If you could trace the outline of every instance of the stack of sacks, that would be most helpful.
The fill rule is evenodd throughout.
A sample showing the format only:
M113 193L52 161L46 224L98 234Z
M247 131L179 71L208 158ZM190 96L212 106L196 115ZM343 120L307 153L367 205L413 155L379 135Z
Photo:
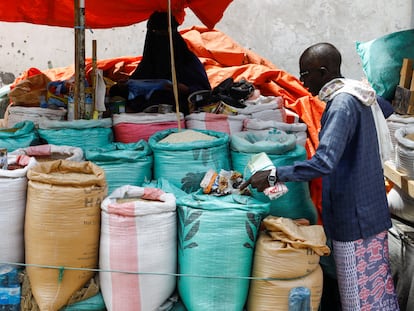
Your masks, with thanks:
M268 131L274 129L280 130L286 132L286 133L295 135L297 144L305 147L307 136L307 125L304 123L291 123L281 122L269 120L270 121L265 121L257 119L247 119L244 123L244 131L258 132L263 131Z
M237 115L219 114L204 112L199 112L197 113L191 113L185 117L186 122L186 126L188 129L207 130L222 132L229 134L229 135L243 131L243 124L247 117L246 115Z
M116 142L129 143L137 142L142 139L148 141L149 137L155 133L161 131L173 128L185 128L184 114L180 113L180 123L178 123L177 113L143 113L127 113L115 114L112 116L113 124L113 129Z
M395 166L398 171L406 174L409 179L414 179L414 169L413 165L414 159L414 126L405 126L396 130L394 136L396 140L395 151ZM414 221L414 199L407 192L403 190L397 185L394 185L387 195L389 206L391 213L407 221Z
M318 225L309 226L299 225L291 219L279 217L268 216L262 222L266 230L261 231L256 246L252 274L254 278L251 282L247 307L249 311L279 311L291 310L289 302L289 294L291 290L301 286L309 289L311 293L310 302L312 310L318 310L323 288L323 274L319 262L321 256L329 255L330 250L326 245L326 237L322 226Z
M395 161L396 169L401 172L405 173L409 179L414 179L414 168L413 164L414 160L414 126L408 126L397 129L394 134L396 140L395 151Z
M286 122L286 114L285 109L283 105L283 98L279 96L266 96L260 95L257 99L251 100L247 100L243 103L247 106L245 108L237 110L240 115L244 115L251 119L270 120L282 122Z
M414 117L409 115L401 115L394 113L386 119L387 124L390 132L392 145L393 145L393 150L392 159L395 163L395 156L396 156L395 152L397 143L395 135L396 130L397 130L404 127L414 125Z

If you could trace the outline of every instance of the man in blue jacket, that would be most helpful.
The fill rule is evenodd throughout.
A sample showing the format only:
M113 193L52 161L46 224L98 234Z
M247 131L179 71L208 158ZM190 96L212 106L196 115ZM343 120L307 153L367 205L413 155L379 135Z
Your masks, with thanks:
M387 231L392 225L386 197L382 161L380 129L376 126L376 111L382 113L378 106L376 95L371 87L361 82L343 78L340 70L341 62L341 54L331 43L318 43L307 48L300 57L300 78L311 93L327 103L321 119L321 130L319 134L319 145L313 157L289 166L278 167L274 170L257 172L241 186L241 190L249 185L262 191L278 180L283 182L298 181L308 181L322 176L322 213L324 228L327 236L332 242L342 309L343 311L374 310L399 310L389 264Z

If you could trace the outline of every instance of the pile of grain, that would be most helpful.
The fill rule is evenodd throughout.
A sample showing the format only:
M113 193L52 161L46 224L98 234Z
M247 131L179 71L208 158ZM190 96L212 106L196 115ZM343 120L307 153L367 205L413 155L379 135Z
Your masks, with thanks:
M183 130L179 132L170 134L164 138L159 141L159 143L184 143L198 141L202 140L206 141L210 141L211 140L216 139L216 137L208 135L198 131L190 130L192 129L186 129L188 130Z

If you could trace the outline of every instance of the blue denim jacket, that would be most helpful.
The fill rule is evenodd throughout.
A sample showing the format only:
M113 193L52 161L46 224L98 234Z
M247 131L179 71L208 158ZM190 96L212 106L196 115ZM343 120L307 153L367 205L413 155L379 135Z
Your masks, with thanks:
M314 178L322 177L322 215L326 235L333 240L344 241L351 241L372 236L391 227L391 220L387 202L383 171L379 154L376 130L371 108L360 103L358 99L348 93L341 93L328 102L321 120L320 143L314 155L310 160L298 162L291 166L277 167L278 180L285 181L308 181Z

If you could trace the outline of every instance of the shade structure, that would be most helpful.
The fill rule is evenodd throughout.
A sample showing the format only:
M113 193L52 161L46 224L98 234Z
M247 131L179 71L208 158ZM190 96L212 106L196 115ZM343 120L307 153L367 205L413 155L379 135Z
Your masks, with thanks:
M168 11L168 0L119 0L115 1L91 0L83 0L85 8L85 26L92 29L120 27L135 24L147 20L154 11ZM11 22L23 22L35 24L64 27L68 27L72 28L74 25L74 0L19 0L17 1L0 1L0 21ZM171 0L171 12L180 24L184 21L186 7L191 9L204 25L212 29L222 17L224 12L232 0Z
M181 25L184 19L186 7L191 9L204 25L212 29L222 17L225 10L233 0L216 0L212 6L211 0L121 0L113 1L91 0L21 0L12 2L6 1L0 1L0 21L11 22L22 22L43 25L75 28L75 38L74 42L75 48L75 88L74 93L75 119L85 117L85 87L83 82L85 78L85 28L111 28L132 25L147 20L154 11L170 12ZM176 106L178 107L176 82L174 78L174 67L173 76L174 94L176 98Z

